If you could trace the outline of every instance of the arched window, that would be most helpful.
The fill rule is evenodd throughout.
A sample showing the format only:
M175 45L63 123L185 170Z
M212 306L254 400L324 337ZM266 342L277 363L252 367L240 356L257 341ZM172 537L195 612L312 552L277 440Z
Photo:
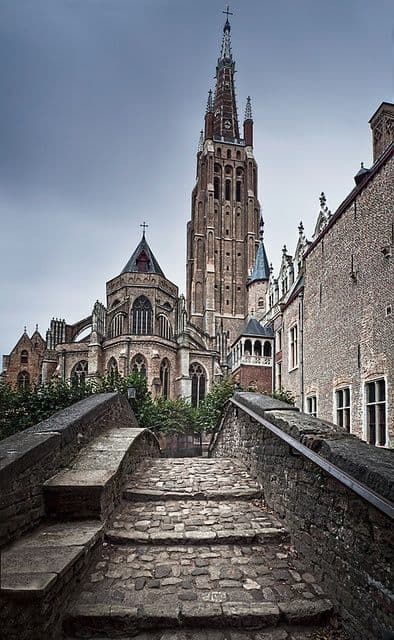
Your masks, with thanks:
M252 345L251 340L247 339L244 344L244 355L250 356L251 354L252 356Z
M170 365L168 360L164 359L161 364L160 369L160 377L162 394L163 398L168 399L169 395L170 375Z
M263 308L264 306L264 297L260 297L258 300L258 306L259 308Z
M272 349L271 342L267 341L265 341L264 344L263 354L267 357L271 357L272 353Z
M230 200L231 198L231 180L227 179L226 178L225 185L225 200Z
M116 337L122 335L124 332L124 324L125 314L121 313L115 315L111 322L110 331L110 337Z
M231 151L229 148L227 151L227 158L230 159L231 159Z
M262 353L262 349L260 340L256 340L254 344L254 355L257 356L261 356Z
M133 305L132 312L132 333L139 335L152 335L152 308L150 302L145 296L141 296L136 299Z
M218 148L217 151L217 156L220 157L221 157L221 148Z
M86 360L82 360L75 365L72 370L71 375L71 379L72 383L77 385L82 384L85 382L88 370L88 363Z
M23 364L28 364L28 360L29 356L28 355L28 351L26 350L22 350L20 356L20 363Z
M172 328L170 323L168 319L165 315L160 315L158 319L159 323L159 336L166 339L171 340L172 338Z
M138 373L145 377L146 377L147 373L146 361L144 357L140 354L138 354L132 358L131 365L131 372Z
M118 375L118 367L116 359L113 357L111 357L107 365L107 371L110 378L113 379L117 377Z
M216 176L214 178L214 197L215 199L219 199L220 197L220 178Z
M30 384L30 377L28 372L26 371L22 371L18 374L17 379L17 384L18 388L23 390L24 389L28 388Z
M206 376L205 372L203 368L200 364L196 363L191 363L189 370L189 375L191 378L192 384L192 388L191 399L192 405L198 407L204 398L206 389Z

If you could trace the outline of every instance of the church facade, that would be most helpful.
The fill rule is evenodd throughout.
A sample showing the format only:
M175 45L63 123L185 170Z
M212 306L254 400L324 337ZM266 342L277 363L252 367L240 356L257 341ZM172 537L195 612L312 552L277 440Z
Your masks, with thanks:
M146 376L151 395L171 398L184 397L197 406L214 382L229 373L228 355L231 345L239 335L248 319L248 303L255 287L261 287L259 274L251 280L249 275L255 263L257 249L263 243L260 225L260 207L257 197L257 167L253 154L253 125L250 98L246 102L242 138L239 127L234 82L235 63L231 51L230 24L227 18L224 26L221 47L216 69L216 84L214 95L210 90L205 117L205 130L201 135L197 156L197 180L192 195L191 219L187 227L187 295L179 295L178 287L166 278L146 239L145 226L141 240L120 274L106 283L106 303L96 302L90 314L73 325L62 319L52 319L44 341L40 335L40 357L20 358L20 343L3 360L3 376L10 384L22 386L47 381L54 375L64 380L81 380L118 372L123 377L136 370ZM272 357L262 359L262 347L254 359L256 366L265 368L264 390L271 391ZM22 341L30 344L33 340L25 334ZM259 376L255 375L255 383L259 388ZM268 282L267 269L264 278Z
M12 385L22 386L48 381L52 376L79 381L117 372L124 377L135 370L145 375L153 397L185 398L198 405L214 382L229 374L244 388L266 392L287 391L302 411L337 424L374 445L389 447L394 443L394 266L394 104L383 102L370 121L373 137L374 162L370 170L362 166L355 177L355 187L333 214L322 192L315 228L309 241L300 222L293 255L283 248L279 273L276 278L268 261L264 243L264 227L258 199L258 170L253 151L253 124L251 102L247 97L242 133L239 126L234 81L235 65L231 48L231 28L227 18L216 68L216 88L210 91L197 154L197 178L192 194L191 217L187 227L186 298L165 276L146 239L145 224L141 240L121 272L106 283L106 302L96 302L90 314L73 325L53 317L44 341L37 329L31 337L24 333L10 354L3 358L3 378Z

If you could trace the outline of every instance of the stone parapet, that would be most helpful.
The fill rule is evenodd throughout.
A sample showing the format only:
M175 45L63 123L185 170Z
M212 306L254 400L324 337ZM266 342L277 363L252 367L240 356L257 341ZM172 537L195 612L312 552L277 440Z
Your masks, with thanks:
M299 412L290 406L280 404L265 396L249 393L237 393L234 398L239 406L230 403L220 429L211 446L211 455L215 457L232 457L244 463L262 487L266 504L284 519L296 548L306 559L324 588L340 609L342 619L351 637L374 640L390 629L391 620L392 582L389 558L393 556L390 541L392 522L390 516L378 509L366 498L359 495L283 439L280 434L290 436L326 461L375 494L389 506L393 495L393 452L366 444L339 427ZM280 431L278 435L258 420L265 420ZM254 411L255 418L245 412Z
M136 419L126 399L116 393L106 393L89 397L55 414L51 417L34 426L5 439L0 444L0 546L11 541L38 524L45 514L45 505L43 491L44 482L71 463L83 447L113 424L119 427L137 427Z

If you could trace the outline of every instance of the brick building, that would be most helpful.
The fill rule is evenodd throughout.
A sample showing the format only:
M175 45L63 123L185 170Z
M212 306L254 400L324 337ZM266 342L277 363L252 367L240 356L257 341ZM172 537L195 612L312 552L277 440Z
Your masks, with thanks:
M394 338L393 305L394 283L394 104L383 102L370 121L373 138L374 162L370 170L362 166L355 178L355 187L333 215L328 208L324 193L320 198L320 209L311 241L307 241L301 223L294 259L284 247L281 267L277 279L271 274L267 297L268 308L261 321L273 327L275 334L275 387L291 391L299 407L308 413L338 424L371 443L382 446L392 446L394 437Z

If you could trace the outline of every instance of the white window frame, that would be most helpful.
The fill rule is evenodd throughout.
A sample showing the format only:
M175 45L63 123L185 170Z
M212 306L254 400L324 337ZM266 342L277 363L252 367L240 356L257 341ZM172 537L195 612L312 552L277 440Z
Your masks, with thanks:
M377 375L372 378L362 379L362 389L363 409L362 413L363 417L363 439L369 444L367 417L367 384L381 380L384 380L385 386L385 406L386 404L385 413L385 439L386 441L384 445L378 444L370 445L382 448L388 448L389 446L388 416L389 415L388 392L388 386L387 375Z
M298 323L296 322L289 327L288 334L288 351L289 349L288 358L288 367L289 365L288 372L292 371L298 368L299 364L299 338ZM291 339L292 331L296 330L297 339L295 343L296 345L295 356L297 356L292 363L292 349L291 345L292 345Z
M352 385L344 383L338 386L333 389L333 423L339 426L338 417L338 409L344 409L348 407L338 408L337 403L337 392L344 391L345 389L349 389L349 433L352 433L352 390ZM347 431L346 427L344 427L346 430Z
M312 393L307 395L305 399L306 401L306 412L307 414L312 416L313 417L317 417L318 413L318 397L317 393ZM314 399L315 403L314 411L309 411L308 408L308 401L313 401Z

